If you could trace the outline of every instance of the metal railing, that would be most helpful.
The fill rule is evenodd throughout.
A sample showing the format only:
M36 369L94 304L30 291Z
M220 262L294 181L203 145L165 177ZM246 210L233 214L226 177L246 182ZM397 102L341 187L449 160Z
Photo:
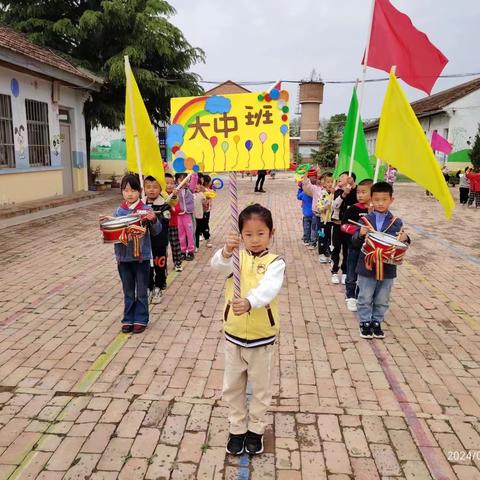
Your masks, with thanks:
M48 103L25 99L26 111L29 151L29 162L30 166L51 166L50 140L48 116Z
M15 168L15 151L14 144L13 123L12 116L11 97L8 95L0 95L0 168Z

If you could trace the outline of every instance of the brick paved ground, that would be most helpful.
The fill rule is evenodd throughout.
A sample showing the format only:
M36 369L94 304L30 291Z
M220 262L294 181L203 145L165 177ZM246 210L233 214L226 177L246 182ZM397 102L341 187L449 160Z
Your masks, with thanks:
M409 185L399 187L395 211L405 218L414 241L394 289L392 305L386 320L386 340L365 341L358 337L355 316L346 310L341 287L329 284L329 269L300 243L301 222L293 181L282 176L265 184L269 193L254 197L249 179L239 181L244 203L260 198L273 209L277 232L273 250L286 256L288 279L281 295L282 331L276 355L274 399L270 412L271 424L266 436L266 453L254 459L226 457L224 450L227 434L226 408L221 399L223 348L221 325L223 279L212 274L207 264L212 252L202 247L196 262L187 265L183 273L169 278L172 282L161 304L152 307L151 324L146 333L135 337L119 334L122 299L111 246L101 244L96 222L97 214L111 211L115 203L112 198L19 225L0 229L0 479L214 479L416 479L480 479L480 238L478 232L480 212L458 207L451 224L444 221L436 201L425 198L419 188ZM228 226L227 192L222 192L213 212L214 245L219 246Z

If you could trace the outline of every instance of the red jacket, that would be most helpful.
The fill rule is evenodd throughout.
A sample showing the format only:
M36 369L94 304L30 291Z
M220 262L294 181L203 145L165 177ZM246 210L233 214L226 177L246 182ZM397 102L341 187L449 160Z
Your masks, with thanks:
M171 207L171 217L169 223L169 227L178 227L178 217L180 210L180 202L179 202L175 204L177 205Z
M470 183L470 191L475 192L480 192L480 173L471 172L467 172L466 175Z

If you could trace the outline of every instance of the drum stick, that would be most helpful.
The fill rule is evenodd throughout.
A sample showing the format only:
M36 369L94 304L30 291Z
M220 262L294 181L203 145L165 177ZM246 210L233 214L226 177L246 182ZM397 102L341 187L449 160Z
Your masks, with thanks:
M357 226L361 227L369 228L368 225L357 222L353 220L349 219L348 222ZM377 230L373 229L370 231L377 232Z

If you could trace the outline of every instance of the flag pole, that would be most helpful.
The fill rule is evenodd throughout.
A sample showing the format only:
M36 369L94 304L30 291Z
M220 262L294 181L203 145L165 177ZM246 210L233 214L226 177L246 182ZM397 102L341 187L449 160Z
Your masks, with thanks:
M356 118L355 123L354 135L352 145L352 151L350 159L349 172L349 176L351 176L353 169L355 151L356 147L357 137L357 133L360 121L361 109L362 111L364 96L364 91L366 75L370 45L370 41L373 24L373 20L375 5L376 0L372 0L369 25L363 65L362 72L362 78L360 83L359 94L358 106Z
M141 163L140 149L139 145L138 130L136 120L134 103L133 98L133 89L131 83L129 86L129 79L127 74L126 77L126 86L131 113L132 126L133 130L134 142L135 153L137 166L142 192L142 198L145 198L144 186L143 179ZM126 68L127 64L131 74L131 68L128 55L124 56L125 66Z
M374 182L375 184L378 180L379 171L381 163L381 161L377 156L375 169L374 176ZM394 75L396 72L396 65L395 65L391 67L391 71Z

